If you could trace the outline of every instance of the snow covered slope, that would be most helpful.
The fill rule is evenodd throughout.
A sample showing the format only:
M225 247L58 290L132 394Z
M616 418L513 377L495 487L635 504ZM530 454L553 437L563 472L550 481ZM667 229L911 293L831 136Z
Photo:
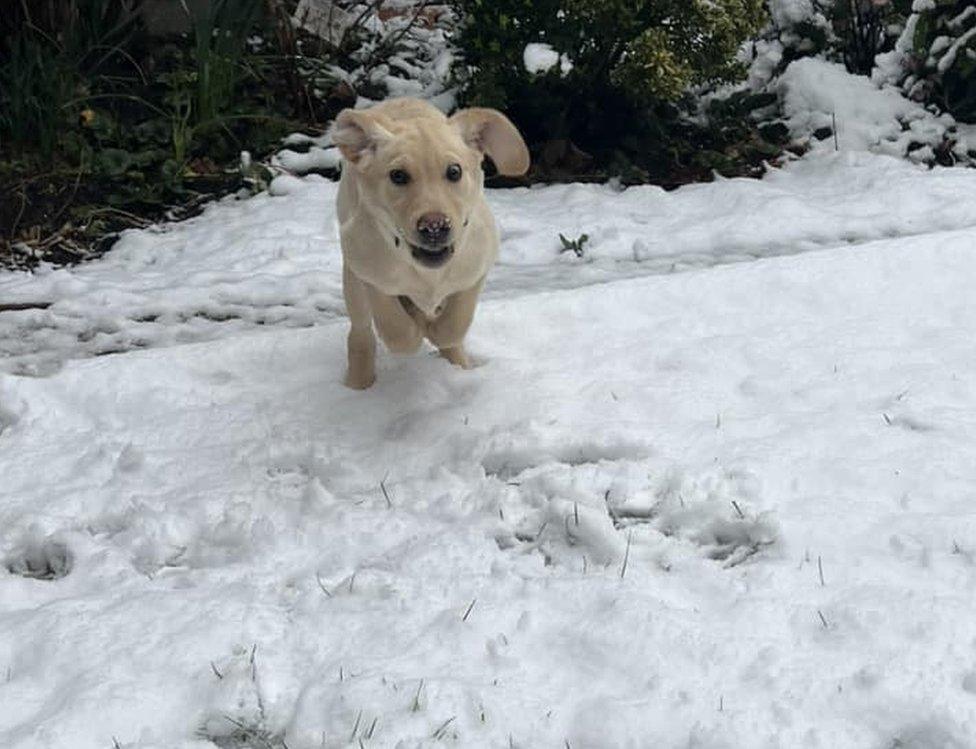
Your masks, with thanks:
M740 179L688 186L670 193L649 185L619 192L603 185L569 185L495 192L490 195L503 233L501 263L490 276L487 294L496 298L651 274L933 231L976 227L976 172L962 169L929 170L893 158L850 152L803 160L771 173L761 181ZM226 201L211 207L198 219L149 231L128 231L110 254L97 263L35 275L0 273L0 303L49 303L50 308L0 312L0 371L48 374L66 359L224 337L263 327L308 327L344 314L340 288L338 237L334 216L335 184L322 179L285 177L273 192L245 201ZM584 233L590 237L582 260L560 252L559 232L572 239Z
M971 172L930 172L869 157L798 166L763 183L728 182L665 193L567 187L493 197L506 235L505 262L469 339L481 367L462 373L430 355L383 359L376 387L361 394L340 387L346 325L336 315L335 257L314 255L311 246L333 247L327 185L314 181L291 197L215 207L204 218L158 235L133 235L106 261L39 279L3 279L4 294L51 291L53 320L88 317L95 302L126 333L134 315L174 316L170 343L195 335L190 310L290 306L318 328L254 331L232 322L199 335L219 340L75 361L45 379L0 375L0 672L0 746L10 749L200 749L218 747L623 747L964 749L976 737L976 365L975 232ZM626 275L904 234L851 247L625 280ZM556 258L551 235L580 229L595 237L588 263ZM55 357L92 352L51 338ZM15 327L37 354L41 335Z

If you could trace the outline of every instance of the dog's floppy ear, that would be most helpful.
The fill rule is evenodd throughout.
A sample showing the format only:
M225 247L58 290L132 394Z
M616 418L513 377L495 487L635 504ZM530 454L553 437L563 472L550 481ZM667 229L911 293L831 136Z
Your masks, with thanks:
M384 139L393 138L392 133L381 124L378 117L367 110L347 109L341 111L334 122L331 133L333 142L347 161L360 166L364 159L375 152L378 144Z
M530 163L530 156L524 141L518 130L510 120L499 111L488 108L469 108L458 111L449 120L459 131L462 137L469 146L491 157L500 174L510 176L520 176L528 170Z

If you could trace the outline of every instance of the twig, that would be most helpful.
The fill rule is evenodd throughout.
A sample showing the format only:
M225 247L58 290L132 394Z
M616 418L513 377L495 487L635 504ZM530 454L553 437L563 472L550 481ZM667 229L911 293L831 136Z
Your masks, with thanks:
M420 709L420 696L422 689L424 685L424 681L425 680L421 679L418 685L411 707L411 712L418 712Z
M437 728L433 733L431 738L438 739L443 737L447 728L456 718L456 716L452 716Z
M412 30L420 16L432 2L432 0L424 0L418 6L412 17L407 25L397 33L386 39L380 41L376 46L363 66L364 70L370 70L380 52L388 50L392 52L403 37Z
M217 678L221 680L224 678L220 671L217 668L214 662L215 661L210 661L210 664L213 671L217 677Z
M825 587L825 582L823 570L822 559L820 555L818 555L818 561L817 559L820 583L822 587Z
M620 578L624 579L626 572L628 564L632 538L632 529L628 531L628 533L625 554L620 573Z
M52 302L25 302L23 303L0 303L0 312L17 311L24 311L34 309L48 309L52 304Z
M20 194L21 202L19 211L12 225L9 235L12 241L16 236L16 231L19 225L21 219L25 211L27 202L26 193L22 188Z
M380 482L380 487L387 504L389 510L393 507L392 501L385 484L386 478L388 477L388 473Z
M322 580L318 572L316 572L316 580L321 590L325 593L327 597L332 598L333 594L327 589Z
M604 498L608 513L611 519L615 526L618 525L619 520L615 511L612 506L610 502L610 489L607 489L604 494Z
M473 599L467 608L462 617L462 622L466 621L472 610L475 604L477 599Z

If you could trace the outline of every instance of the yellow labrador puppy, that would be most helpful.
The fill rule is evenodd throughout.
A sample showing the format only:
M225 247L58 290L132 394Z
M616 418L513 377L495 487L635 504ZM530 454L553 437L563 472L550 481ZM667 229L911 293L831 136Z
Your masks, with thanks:
M414 353L426 336L447 360L464 368L471 367L463 345L487 273L497 258L499 242L497 230L483 193L482 157L489 155L502 175L522 175L529 167L529 153L516 127L500 112L490 109L465 109L448 118L431 105L416 99L393 99L366 110L343 110L333 127L333 139L345 158L337 201L343 259L343 291L352 327L348 339L348 367L345 382L350 388L365 389L375 382L375 331L393 353Z

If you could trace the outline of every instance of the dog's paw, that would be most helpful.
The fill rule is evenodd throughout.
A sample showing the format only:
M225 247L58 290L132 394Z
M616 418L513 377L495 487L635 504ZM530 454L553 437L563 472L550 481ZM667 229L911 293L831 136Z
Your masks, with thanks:
M369 374L348 372L344 380L345 387L355 390L366 390L374 384L376 379L375 373L367 373Z
M452 364L466 370L472 369L474 366L471 359L462 346L446 348L439 349L439 354L445 359Z

